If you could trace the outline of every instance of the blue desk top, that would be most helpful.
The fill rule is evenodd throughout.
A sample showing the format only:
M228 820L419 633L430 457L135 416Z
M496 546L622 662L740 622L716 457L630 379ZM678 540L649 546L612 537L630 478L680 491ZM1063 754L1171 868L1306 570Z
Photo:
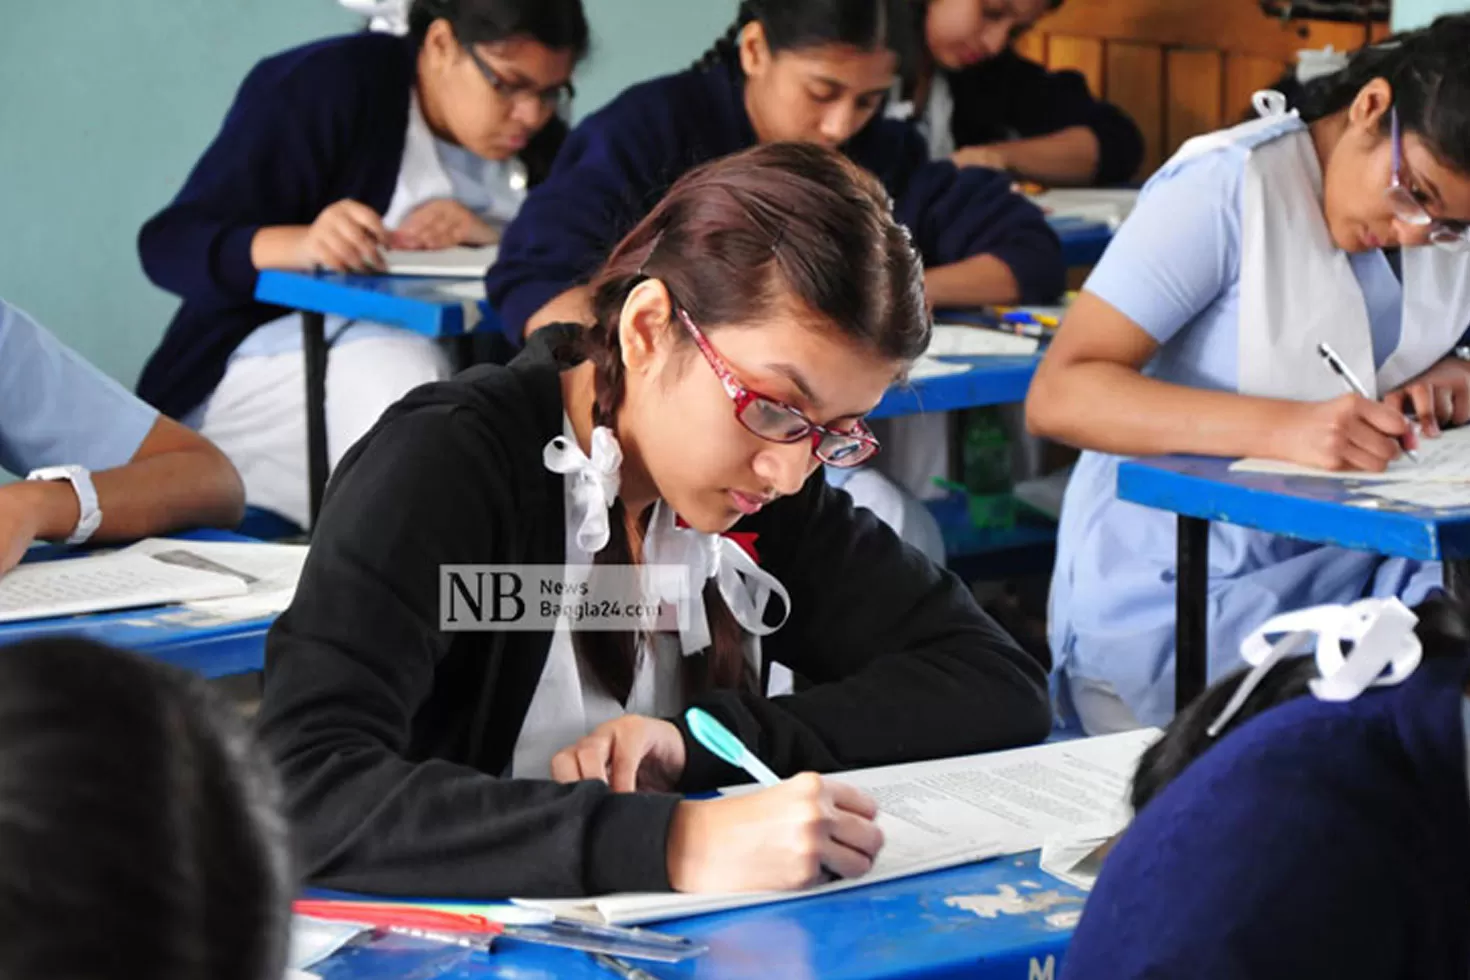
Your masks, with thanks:
M481 281L434 277L352 275L336 273L301 273L269 270L259 275L255 299L293 309L334 315L396 326L431 337L452 337L475 331L495 329L496 319L484 297Z
M1072 268L1095 265L1113 238L1113 229L1103 223L1074 218L1050 218L1048 222L1061 240L1064 260L1067 267Z
M134 650L210 678L215 678L263 670L265 637L275 617L266 617L242 622L208 626L190 625L192 614L177 607L167 606L137 610L85 615L0 625L0 645L47 636L79 635L117 647ZM229 532L195 531L177 535L182 539L228 541L252 540ZM49 548L27 556L27 560L48 560L62 550Z
M1040 360L1040 355L1013 356L945 357L940 360L967 363L972 367L966 372L916 380L907 386L891 388L869 418L877 418L947 411L1023 401Z
M1123 500L1184 515L1245 526L1313 542L1419 560L1454 560L1470 558L1470 507L1447 510L1434 510L1354 495L1364 481L1228 472L1232 460L1189 456L1170 456L1130 461L1119 466L1118 493Z
M1055 978L1084 901L1084 893L1038 870L1035 852L813 898L688 919L652 928L701 940L711 946L706 955L679 965L637 963L656 978L743 978L854 980L903 977L1035 980ZM385 980L410 975L421 980L485 980L489 978L609 980L614 976L583 954L505 940L491 953L440 950L438 966L416 941L348 948L311 970L327 980Z

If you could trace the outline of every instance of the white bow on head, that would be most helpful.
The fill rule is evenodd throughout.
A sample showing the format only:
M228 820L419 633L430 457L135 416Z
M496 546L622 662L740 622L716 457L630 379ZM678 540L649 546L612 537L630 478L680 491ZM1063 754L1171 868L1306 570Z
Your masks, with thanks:
M655 576L649 581L652 594L664 602L688 602L688 617L681 617L679 629L682 653L687 656L706 649L712 641L703 596L704 583L711 578L736 621L749 634L763 638L783 626L790 612L790 597L780 580L758 565L738 543L729 538L678 526L675 513L661 502L656 507L644 544L644 560L648 567L676 566L687 571L682 582L672 582L666 577ZM764 611L772 595L779 597L783 606L781 621L771 626L764 622Z
M1253 668L1208 730L1209 737L1217 737L1273 666L1287 655L1306 652L1311 635L1316 634L1315 657L1320 676L1309 682L1310 691L1321 701L1350 702L1370 687L1399 684L1412 674L1422 660L1422 645L1414 630L1418 618L1398 598L1366 598L1348 605L1323 605L1273 617L1242 641L1241 655ZM1343 640L1353 641L1352 652L1343 654ZM1266 639L1269 635L1282 637L1273 644Z
M564 436L555 437L545 447L543 453L544 465L553 472L563 474L573 481L571 488L575 513L566 515L568 522L577 524L576 539L578 546L593 555L605 547L610 537L608 510L616 499L620 486L620 469L623 459L620 444L610 427L594 427L591 438L592 453L590 458L571 440Z

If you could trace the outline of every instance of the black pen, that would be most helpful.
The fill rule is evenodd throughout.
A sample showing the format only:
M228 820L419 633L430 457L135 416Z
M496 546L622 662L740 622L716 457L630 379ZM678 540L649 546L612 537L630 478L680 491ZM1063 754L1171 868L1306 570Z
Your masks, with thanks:
M1366 400L1374 401L1362 384L1331 347L1327 343L1323 342L1318 344L1317 350L1329 367L1344 383L1350 390ZM1404 447L1404 453L1411 461L1419 462L1419 457L1414 450Z

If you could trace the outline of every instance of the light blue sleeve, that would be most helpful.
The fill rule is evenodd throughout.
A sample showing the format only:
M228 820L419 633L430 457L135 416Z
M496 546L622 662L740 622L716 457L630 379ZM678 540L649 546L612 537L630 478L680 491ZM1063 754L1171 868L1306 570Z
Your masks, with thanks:
M129 462L156 421L158 413L64 345L23 312L0 300L0 467L20 477L41 466L78 464L96 472Z
M1133 209L1083 287L1112 305L1163 345L1231 286L1239 275L1240 233L1240 192L1245 154L1237 148L1228 147L1206 153L1160 172L1146 185Z

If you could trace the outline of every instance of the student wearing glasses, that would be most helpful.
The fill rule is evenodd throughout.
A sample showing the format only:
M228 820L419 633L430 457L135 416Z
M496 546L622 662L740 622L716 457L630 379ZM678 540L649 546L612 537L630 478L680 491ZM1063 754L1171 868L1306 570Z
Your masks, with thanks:
M876 181L836 153L808 144L774 143L707 164L685 175L619 244L592 279L593 326L547 325L509 366L484 366L408 395L349 453L328 495L298 593L269 638L260 728L281 769L307 875L319 884L375 893L479 897L580 895L623 890L718 891L801 887L828 873L863 874L882 845L873 799L816 773L1035 743L1050 730L1043 670L981 611L967 589L821 480L819 465L856 466L878 450L862 419L926 346L930 331L920 261ZM643 602L684 600L685 622L616 622L614 633L542 622L538 631L441 629L442 568L482 564L554 566L558 585L595 603L614 568L664 569L633 588ZM747 796L692 801L680 796L747 779L692 741L681 716L693 704L712 713L787 781ZM810 681L800 693L767 696L777 667Z
M172 203L143 227L138 245L147 276L184 301L139 381L139 394L163 412L205 433L230 456L244 477L248 501L305 525L308 521L304 377L299 316L254 301L257 273L267 269L379 272L384 248L428 250L494 243L533 186L543 179L567 129L559 117L572 96L571 73L589 43L580 0L414 0L407 37L370 33L327 39L264 60L247 76L217 136ZM451 365L435 341L382 325L330 318L326 409L329 458L334 464L389 404L418 384L447 377Z
M1297 110L1288 112L1272 92L1256 97L1264 118L1189 142L1148 184L1135 211L1093 273L1040 367L1026 405L1031 430L1085 449L1065 495L1051 600L1051 643L1063 697L1091 732L1168 721L1173 707L1175 521L1171 515L1122 502L1115 495L1119 457L1163 453L1267 457L1326 469L1381 471L1407 449L1470 417L1470 365L1451 355L1470 322L1470 269L1465 219L1470 218L1470 16L1458 14L1362 50L1341 70L1305 84ZM1280 611L1379 594L1417 603L1443 580L1440 566L1321 546L1217 523L1210 538L1211 677L1233 668L1242 630ZM1327 342L1378 400L1349 395L1316 351Z

